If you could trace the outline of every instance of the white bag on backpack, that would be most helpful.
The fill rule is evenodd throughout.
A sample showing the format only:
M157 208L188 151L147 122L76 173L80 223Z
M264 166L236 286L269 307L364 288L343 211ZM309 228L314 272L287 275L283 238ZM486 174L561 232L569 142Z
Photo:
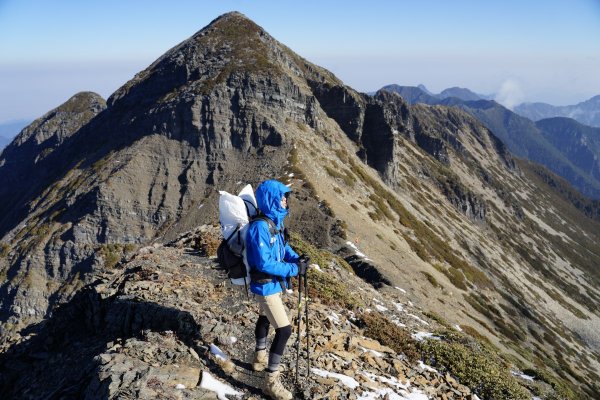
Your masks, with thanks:
M245 240L249 221L257 212L257 206L256 201L252 187L248 183L240 192L238 196L229 193L224 191L219 191L220 195L219 202L219 218L221 227L221 231L225 239L230 238L228 242L228 247L235 253L243 256L244 263L246 267L247 274L245 278L231 279L232 283L238 285L248 284L250 282L249 269L246 257Z
M252 186L249 184L242 189L238 195L245 203L248 213L249 218L255 217L258 211L257 203Z

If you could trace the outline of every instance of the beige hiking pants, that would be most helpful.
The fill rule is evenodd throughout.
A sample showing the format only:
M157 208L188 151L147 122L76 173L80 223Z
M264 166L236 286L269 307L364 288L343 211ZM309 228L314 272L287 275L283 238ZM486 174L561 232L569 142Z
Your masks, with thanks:
M290 325L286 309L281 299L282 292L266 296L256 295L260 309L260 315L265 315L272 326L276 329Z

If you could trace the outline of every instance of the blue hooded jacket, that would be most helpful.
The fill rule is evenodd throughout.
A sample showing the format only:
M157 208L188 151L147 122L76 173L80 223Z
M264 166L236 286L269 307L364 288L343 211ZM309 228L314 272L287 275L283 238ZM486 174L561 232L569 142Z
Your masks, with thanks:
M297 264L299 257L284 240L284 236L282 232L272 237L269 228L268 221L258 220L251 223L248 229L246 239L246 250L247 260L250 268L273 276L270 282L264 283L252 282L250 286L252 293L265 296L281 292L282 288L276 277L283 278L286 288L285 278L296 276L298 272ZM257 203L259 210L274 222L278 229L282 231L284 218L289 211L281 206L281 200L285 194L292 191L286 186L275 180L267 180L260 184L255 193Z

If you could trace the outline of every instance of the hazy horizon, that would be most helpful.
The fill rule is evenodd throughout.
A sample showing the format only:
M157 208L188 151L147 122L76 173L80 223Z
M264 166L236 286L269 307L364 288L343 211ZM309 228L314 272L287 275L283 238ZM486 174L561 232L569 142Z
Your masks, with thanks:
M169 49L189 37L223 13L234 10L244 13L277 39L308 60L330 70L344 82L358 91L371 92L389 84L412 86L422 84L435 93L454 86L464 87L481 94L502 93L501 102L510 107L523 102L543 102L555 105L575 104L600 94L600 50L596 42L600 35L600 3L593 0L564 1L480 2L476 0L411 2L405 1L383 1L370 4L347 2L340 4L310 1L301 4L267 1L256 4L234 1L211 2L185 1L174 3L133 0L126 2L108 1L92 4L69 0L54 2L5 0L0 2L0 122L38 118L80 91L93 91L106 98Z

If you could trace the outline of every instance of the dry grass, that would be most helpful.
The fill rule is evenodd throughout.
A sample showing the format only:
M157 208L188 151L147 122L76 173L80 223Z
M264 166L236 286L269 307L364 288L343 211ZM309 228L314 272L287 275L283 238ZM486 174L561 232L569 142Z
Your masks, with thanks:
M217 249L221 242L221 238L217 235L213 234L209 232L201 232L195 239L193 244L193 248L199 251L201 255L209 257L215 257L217 254Z

